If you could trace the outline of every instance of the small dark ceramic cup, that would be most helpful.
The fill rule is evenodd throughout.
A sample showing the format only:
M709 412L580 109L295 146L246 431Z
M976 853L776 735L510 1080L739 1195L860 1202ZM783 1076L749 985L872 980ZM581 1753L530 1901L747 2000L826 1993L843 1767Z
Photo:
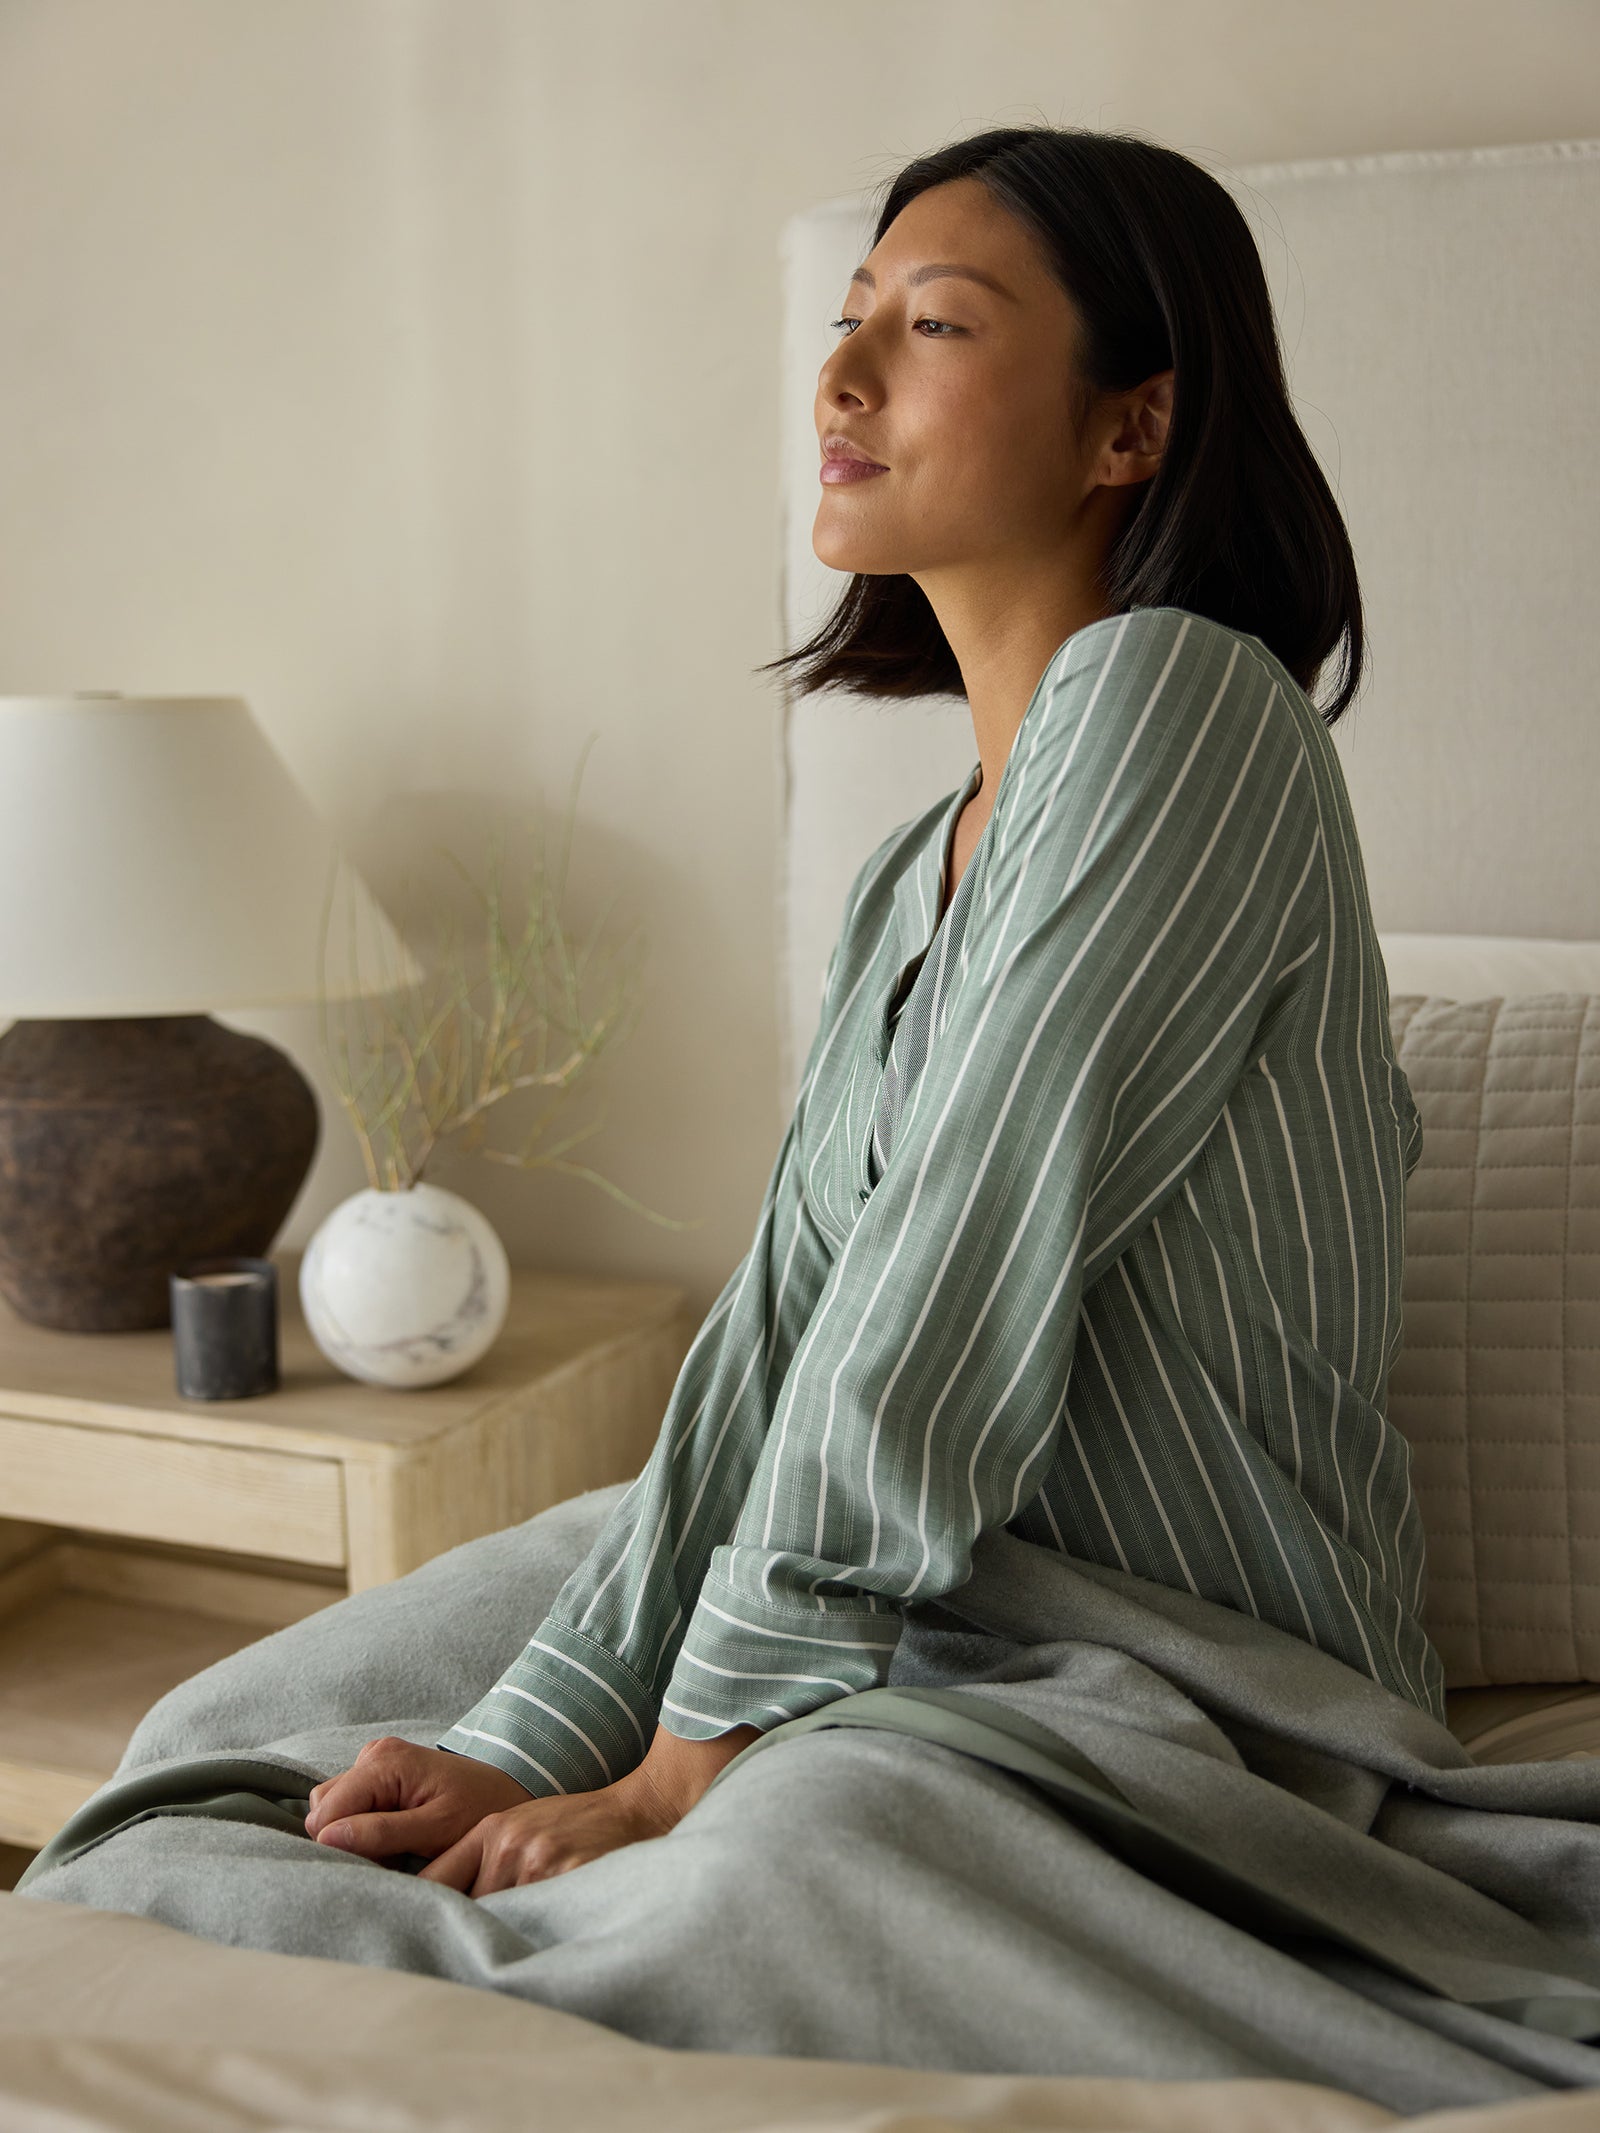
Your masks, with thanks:
M265 1258L235 1257L198 1261L170 1273L169 1284L176 1382L180 1397L196 1400L234 1400L275 1391L279 1385L277 1268Z

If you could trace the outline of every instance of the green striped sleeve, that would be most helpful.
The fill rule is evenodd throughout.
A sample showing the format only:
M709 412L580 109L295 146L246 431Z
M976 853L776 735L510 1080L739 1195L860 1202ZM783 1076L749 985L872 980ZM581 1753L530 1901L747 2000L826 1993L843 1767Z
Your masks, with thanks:
M661 1698L713 1549L733 1529L776 1398L832 1263L832 1248L811 1217L800 1147L819 1090L829 1102L867 977L835 949L825 976L821 1019L803 1070L796 1104L768 1177L751 1246L722 1289L684 1359L651 1456L518 1658L474 1706L439 1737L439 1746L497 1764L535 1794L589 1790L615 1781L640 1761L656 1724ZM841 944L851 938L853 910L893 862L901 837L886 839L859 870L847 900Z

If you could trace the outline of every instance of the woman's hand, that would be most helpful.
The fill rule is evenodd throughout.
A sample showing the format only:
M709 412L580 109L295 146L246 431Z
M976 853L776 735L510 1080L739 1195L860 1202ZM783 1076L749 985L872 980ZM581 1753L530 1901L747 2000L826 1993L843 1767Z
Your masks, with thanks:
M485 1816L420 1871L417 1878L441 1882L475 1898L553 1876L619 1847L665 1834L678 1817L665 1811L657 1795L641 1783L637 1772L597 1791L536 1797Z
M529 1791L494 1764L442 1750L421 1747L388 1735L365 1743L351 1768L313 1787L305 1826L307 1835L322 1843L378 1860L397 1853L411 1853L433 1860L486 1818L530 1800Z
M420 1871L418 1878L439 1881L476 1898L565 1872L611 1850L666 1834L698 1799L721 1769L760 1735L760 1729L745 1725L706 1742L685 1741L659 1726L644 1760L630 1774L596 1791L533 1798L487 1815Z

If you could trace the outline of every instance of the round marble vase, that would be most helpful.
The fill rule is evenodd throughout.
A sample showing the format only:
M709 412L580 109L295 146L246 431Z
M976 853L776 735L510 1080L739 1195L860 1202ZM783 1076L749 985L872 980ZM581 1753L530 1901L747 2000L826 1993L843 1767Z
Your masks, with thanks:
M310 1239L300 1266L299 1293L306 1324L322 1353L348 1376L399 1390L441 1384L463 1373L490 1348L504 1324L511 1294L507 1252L487 1219L470 1202L442 1188L421 1181L402 1191L362 1190L331 1211Z

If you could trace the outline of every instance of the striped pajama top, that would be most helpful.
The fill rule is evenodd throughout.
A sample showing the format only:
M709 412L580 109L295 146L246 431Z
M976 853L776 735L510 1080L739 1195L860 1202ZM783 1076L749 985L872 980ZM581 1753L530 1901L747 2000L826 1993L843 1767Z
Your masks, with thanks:
M635 1766L657 1722L686 1739L776 1723L885 1680L906 1605L950 1595L970 1573L974 1539L987 1525L1253 1614L1326 1650L1442 1720L1444 1669L1421 1624L1426 1558L1406 1441L1386 1418L1387 1379L1401 1342L1405 1183L1421 1155L1422 1123L1391 1042L1388 989L1343 771L1321 714L1260 640L1175 606L1136 608L1080 628L1057 649L1029 702L968 866L941 920L953 830L979 774L881 841L854 878L823 986L822 1014L747 1251L687 1352L653 1453L511 1668L438 1744L500 1764L533 1792L595 1789Z

